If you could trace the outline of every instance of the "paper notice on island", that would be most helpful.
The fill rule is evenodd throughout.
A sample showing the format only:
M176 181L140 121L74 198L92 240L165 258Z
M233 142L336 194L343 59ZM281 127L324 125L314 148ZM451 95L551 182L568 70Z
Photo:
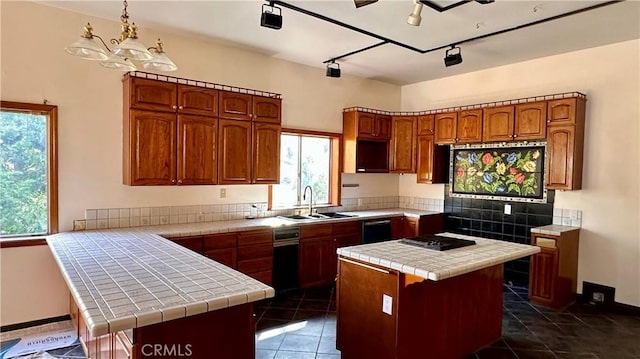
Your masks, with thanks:
M32 334L1 342L0 353L0 359L7 359L46 351L71 346L79 343L77 332L73 329L58 331Z

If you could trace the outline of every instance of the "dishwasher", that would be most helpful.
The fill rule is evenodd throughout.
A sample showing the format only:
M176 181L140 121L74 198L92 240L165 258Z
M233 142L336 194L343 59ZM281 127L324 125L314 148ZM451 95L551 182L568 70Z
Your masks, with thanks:
M363 221L362 228L362 242L363 244L380 242L390 240L391 238L391 219L387 218L382 219L370 220Z
M273 232L274 237L273 244L274 248L273 255L273 286L277 295L299 289L298 270L298 253L300 234L300 227L287 227L285 228L276 228Z

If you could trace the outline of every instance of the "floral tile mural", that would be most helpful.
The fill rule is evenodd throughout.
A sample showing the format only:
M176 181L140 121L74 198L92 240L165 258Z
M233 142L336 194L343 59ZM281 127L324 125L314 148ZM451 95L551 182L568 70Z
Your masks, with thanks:
M453 149L452 193L486 195L529 198L542 198L544 187L544 146L535 147L470 148Z

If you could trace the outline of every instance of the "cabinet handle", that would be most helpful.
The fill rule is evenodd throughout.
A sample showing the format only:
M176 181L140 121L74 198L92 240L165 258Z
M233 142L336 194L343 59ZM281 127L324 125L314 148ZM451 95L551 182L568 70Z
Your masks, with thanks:
M390 274L390 272L386 270L368 265L363 263L358 262L348 259L340 257L339 260L342 261L355 265L357 265L363 267L386 274Z
M175 179L171 179L171 183L176 183L176 180Z
M182 111L183 107L184 106L179 106L179 110L180 108Z
M551 120L548 120L545 122L550 123L551 123Z
M176 109L177 107L178 106L174 105L173 104L172 109Z
M182 180L178 180L177 182L178 184L182 184Z
M518 136L517 135L513 135L513 138L517 138Z

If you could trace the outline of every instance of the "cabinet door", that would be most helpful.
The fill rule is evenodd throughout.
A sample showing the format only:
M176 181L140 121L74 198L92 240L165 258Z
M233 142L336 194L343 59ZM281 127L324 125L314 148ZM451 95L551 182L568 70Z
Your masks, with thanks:
M433 167L433 161L435 145L433 136L419 136L417 146L417 183L432 183Z
M391 117L386 115L375 115L375 132L374 136L378 139L382 140L386 140L390 139L391 135Z
M548 125L563 125L576 124L576 110L577 98L566 98L568 99L563 99L548 101L547 107L548 109Z
M459 111L457 122L457 133L456 142L461 143L478 143L482 141L482 109L476 110Z
M529 103L516 105L515 110L515 117L514 140L521 140L544 139L546 134L547 118L547 102L535 102L533 103Z
M147 110L171 112L175 112L177 107L177 86L176 84L153 80L133 77L129 77L130 85L129 90L130 100L129 98L131 108Z
M273 123L281 124L281 99L272 98L259 96L253 96L253 121Z
M455 143L456 139L457 121L457 112L453 112L451 113L443 113L435 115L435 135L434 139L436 144L451 144Z
M334 280L336 276L337 272L337 261L338 257L336 252L338 248L346 247L351 246L358 245L362 243L361 233L360 232L356 233L342 234L337 234L333 240L334 245L331 251L330 262L327 267L330 269L330 273L327 274L327 280Z
M327 237L320 237L300 240L299 251L299 279L301 288L306 288L330 283L333 279L331 266L333 262L332 257L333 239L329 236Z
M575 126L570 125L564 126L549 126L547 130L547 151L546 158L547 186L548 189L559 189L563 190L578 189L573 187L574 165L575 131Z
M358 112L357 115L357 127L358 131L357 136L359 138L375 138L375 115L370 113Z
M538 298L549 302L553 301L553 294L554 282L557 275L557 250L545 248L541 248L541 252L536 254L531 257L530 266L530 296Z
M391 219L391 239L398 239L404 237L404 225L405 217L395 217Z
M251 123L247 121L223 120L219 120L218 141L218 184L246 184L250 183L251 143Z
M178 184L193 185L199 184L204 185L217 183L216 135L217 133L217 119L209 117L196 116L190 115L178 115L178 155L177 160L178 176L177 180Z
M203 238L200 236L186 236L188 237L183 237L171 238L171 242L172 241L182 246L198 253L203 253Z
M435 115L431 114L429 115L422 115L417 117L418 129L418 134L419 136L426 135L433 135L434 133L434 127Z
M409 173L415 173L416 153L416 118L411 116L405 117L394 117L392 124L391 152L390 167L390 172Z
M485 108L483 112L483 142L504 141L510 141L513 139L514 125L514 106L503 106L499 107Z
M280 137L281 129L279 124L257 123L253 122L253 156L252 183L265 184L275 184L279 183L280 177Z
M218 249L205 251L204 254L207 257L215 261L234 269L237 267L237 252L236 248L229 248L225 249Z
M180 113L216 117L218 116L218 91L213 89L204 88L184 85L179 85L178 90L178 110Z
M251 120L252 110L252 95L231 92L223 91L219 91L219 117L227 119L244 120L248 121Z
M411 217L405 217L404 226L404 236L405 238L412 237L419 235L419 218Z
M125 159L124 179L126 184L131 185L171 185L176 183L176 114L148 111L130 110L129 127L125 137L129 147L124 153Z

